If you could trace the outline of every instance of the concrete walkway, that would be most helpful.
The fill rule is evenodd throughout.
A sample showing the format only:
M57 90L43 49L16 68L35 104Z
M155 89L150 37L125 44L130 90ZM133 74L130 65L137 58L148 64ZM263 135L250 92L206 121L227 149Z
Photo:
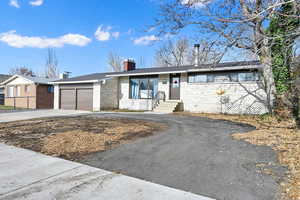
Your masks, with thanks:
M120 199L125 200L191 200L211 200L211 199L190 193L155 184L134 178L106 171L81 164L61 159L43 155L35 152L6 145L0 144L0 199L6 200L15 199L45 200L56 199L79 199L116 200Z
M30 119L47 117L64 116L82 114L86 114L91 112L86 111L82 111L64 110L36 110L34 111L25 111L5 113L0 113L0 123L3 122L9 122L13 121L26 120Z

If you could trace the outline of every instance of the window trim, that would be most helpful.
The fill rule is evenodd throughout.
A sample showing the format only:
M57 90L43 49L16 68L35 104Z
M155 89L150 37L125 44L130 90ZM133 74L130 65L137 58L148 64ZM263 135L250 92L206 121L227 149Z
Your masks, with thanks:
M241 70L237 71L229 71L211 72L192 72L188 73L187 78L187 83L190 84L222 84L229 83L227 84L242 83L249 83L254 82L261 81L261 79L260 74L258 70ZM213 81L209 81L208 75L216 75L218 74L224 74L224 75L228 74L228 75L232 74L236 74L237 76L237 81L232 81L232 80L221 82L216 82L215 80ZM256 80L240 81L239 76L240 73L255 73L256 77ZM191 82L189 77L195 75L193 76L200 75L207 75L206 82Z
M150 96L152 96L149 93L150 79L157 79L157 86L159 83L159 76L157 75L152 75L148 76L144 75L146 76L130 76L129 79L129 96L128 94L129 99L138 100L142 99L145 100L149 99L153 99L153 97L149 97ZM147 79L147 83L148 87L147 88L148 92L148 96L149 98L141 98L140 87L140 80L142 80L143 79ZM132 98L132 93L131 80L133 79L139 79L138 82L138 86L139 90L138 93L138 98Z

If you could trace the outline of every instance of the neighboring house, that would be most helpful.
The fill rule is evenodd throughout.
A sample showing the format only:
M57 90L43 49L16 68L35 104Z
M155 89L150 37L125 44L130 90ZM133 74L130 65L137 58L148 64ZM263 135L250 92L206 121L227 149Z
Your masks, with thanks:
M197 112L218 113L222 112L240 114L260 114L268 112L268 95L263 89L263 85L260 76L263 66L257 61L235 62L231 62L209 65L196 65L152 68L136 69L134 61L127 59L124 63L124 71L120 72L102 73L92 74L54 82L55 88L54 109L77 109L98 111L108 109L153 110L170 112L177 108L186 111ZM163 97L167 102L160 101L160 105L156 105L158 96Z
M0 74L0 105L4 105L4 100L5 96L4 91L4 86L1 86L1 83L10 78L12 76L8 75Z
M13 106L18 108L39 109L48 109L53 108L53 102L54 96L53 85L49 84L49 82L57 80L58 79L50 79L37 77L33 77L21 75L15 75L5 81L1 84L4 88L5 98L5 106Z

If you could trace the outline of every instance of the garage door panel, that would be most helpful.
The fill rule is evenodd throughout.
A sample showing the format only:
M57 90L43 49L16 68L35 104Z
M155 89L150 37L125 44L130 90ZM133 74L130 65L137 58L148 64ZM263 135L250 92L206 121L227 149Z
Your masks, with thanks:
M80 110L86 110L90 111L93 110L93 89L78 89L77 92L77 109Z
M76 108L76 91L74 90L67 89L63 89L61 90L60 101L61 109L70 110L75 110Z

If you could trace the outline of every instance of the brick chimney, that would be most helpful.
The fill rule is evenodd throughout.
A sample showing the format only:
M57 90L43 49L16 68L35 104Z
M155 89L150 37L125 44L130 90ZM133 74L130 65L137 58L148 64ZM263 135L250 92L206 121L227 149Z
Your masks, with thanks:
M124 71L131 71L136 69L136 64L134 60L132 59L128 59L124 60Z

